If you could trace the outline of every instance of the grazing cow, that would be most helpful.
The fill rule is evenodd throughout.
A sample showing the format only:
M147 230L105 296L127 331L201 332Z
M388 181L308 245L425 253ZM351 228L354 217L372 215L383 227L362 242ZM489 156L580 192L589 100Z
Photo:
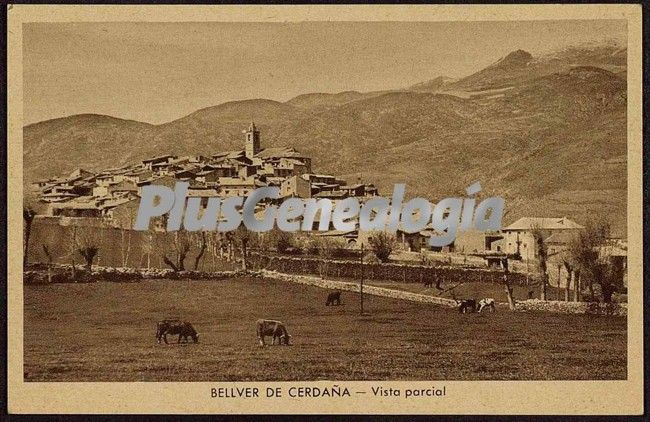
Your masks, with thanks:
M459 309L458 307L460 313L471 313L476 312L476 301L473 299L460 299L462 300L457 300L457 302L459 306Z
M431 287L435 285L435 286L438 290L442 290L441 284L443 280L442 281L442 277L435 273L434 273L431 278L426 279L424 282L424 287Z
M341 304L341 292L339 289L338 291L332 292L328 294L326 302L326 306L335 305L337 306Z
M166 319L157 323L157 333L156 335L159 345L163 339L166 345L168 344L167 335L179 335L177 343L181 343L181 339L184 339L184 342L188 342L188 336L193 339L194 343L198 343L199 335L194 328L191 323L175 319Z
M256 321L256 331L260 346L264 346L265 344L264 340L265 336L272 336L272 344L275 344L277 338L279 345L284 344L289 346L291 336L282 322L273 320L260 319Z
M479 309L478 307L478 311L480 314L483 310L487 308L490 312L494 312L495 310L495 300L492 298L483 298L485 299L481 299L478 303Z

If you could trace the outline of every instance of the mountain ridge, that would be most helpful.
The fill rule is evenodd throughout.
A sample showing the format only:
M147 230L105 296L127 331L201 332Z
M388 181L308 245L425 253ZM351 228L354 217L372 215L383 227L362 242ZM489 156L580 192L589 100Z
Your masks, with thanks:
M302 94L285 102L263 99L238 100L204 108L169 122L157 125L93 114L70 116L24 126L24 157L26 182L65 173L79 167L95 170L129 163L163 153L206 154L241 148L243 141L241 133L252 119L262 132L262 147L294 147L312 157L315 170L355 179L359 176L379 186L383 193L392 191L392 183L406 182L410 194L440 199L454 192L460 192L473 181L480 180L485 191L504 195L515 208L509 218L528 212L561 212L583 218L599 208L625 215L626 165L619 160L626 155L626 85L620 74L608 70L622 71L621 53L616 46L590 47L588 51L567 49L551 56L533 57L522 51L516 51L467 77L424 90L416 88L437 78L400 90ZM620 192L604 199L598 192ZM590 201L585 192L594 192L595 201ZM544 204L543 208L531 208L529 204ZM573 200L565 192L578 192ZM561 203L548 198L562 198Z

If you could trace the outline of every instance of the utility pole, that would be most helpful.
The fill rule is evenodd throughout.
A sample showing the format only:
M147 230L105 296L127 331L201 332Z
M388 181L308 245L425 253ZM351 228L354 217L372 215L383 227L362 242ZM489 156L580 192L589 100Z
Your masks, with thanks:
M363 291L363 283L364 271L363 264L364 250L364 246L362 242L361 246L360 267L361 271L360 282L360 312L362 316L364 314Z

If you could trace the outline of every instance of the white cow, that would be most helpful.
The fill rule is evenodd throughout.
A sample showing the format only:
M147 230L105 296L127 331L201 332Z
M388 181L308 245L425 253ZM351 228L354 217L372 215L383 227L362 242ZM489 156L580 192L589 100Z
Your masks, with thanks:
M485 299L481 299L478 303L479 304L479 308L478 312L480 313L483 309L488 308L489 308L490 312L494 312L496 307L494 298L483 298Z

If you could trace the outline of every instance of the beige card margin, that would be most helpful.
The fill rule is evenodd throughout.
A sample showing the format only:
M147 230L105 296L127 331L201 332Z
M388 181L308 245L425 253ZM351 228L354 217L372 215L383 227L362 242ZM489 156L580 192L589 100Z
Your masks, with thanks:
M298 413L477 414L642 414L643 408L642 172L642 41L640 5L504 5L333 6L83 6L15 5L8 9L8 347L8 408L10 413ZM24 383L23 378L22 193L22 112L22 22L119 21L163 21L167 22L246 21L266 22L281 21L465 21L558 20L565 19L625 19L628 23L628 216L629 307L628 326L628 379L624 381L504 381L322 382L189 383L157 382L99 383L91 382L69 383ZM369 395L346 398L322 399L210 399L210 387L244 385L249 386L346 386L351 389L379 385L405 388L446 386L447 397L433 399L374 398Z

